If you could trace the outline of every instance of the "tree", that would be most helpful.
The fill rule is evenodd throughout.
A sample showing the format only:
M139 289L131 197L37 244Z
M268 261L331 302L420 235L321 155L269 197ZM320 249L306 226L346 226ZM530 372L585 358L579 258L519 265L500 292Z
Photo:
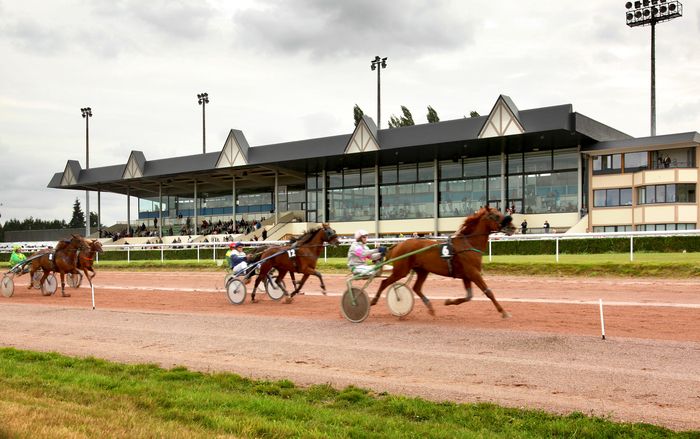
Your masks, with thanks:
M91 228L103 227L103 225L98 225L98 217L96 212L92 212L91 210L90 215L90 222Z
M427 118L428 123L435 123L440 121L439 117L437 113L432 107L433 106L428 106L427 109L428 109Z
M72 217L68 225L71 228L78 228L85 227L85 216L82 210L80 202L77 197L73 206L73 210Z
M470 117L478 117L480 116L478 112L476 111L471 111L470 113Z
M411 126L415 125L410 111L406 106L401 106L403 115L400 119L393 115L391 116L388 124L389 128L393 128L407 126Z
M356 104L355 105L353 110L354 114L354 123L355 127L357 126L364 115L364 113L362 109Z

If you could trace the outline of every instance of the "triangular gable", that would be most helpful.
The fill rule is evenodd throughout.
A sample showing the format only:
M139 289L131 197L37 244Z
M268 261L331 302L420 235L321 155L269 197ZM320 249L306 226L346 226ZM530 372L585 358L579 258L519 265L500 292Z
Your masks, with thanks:
M497 137L511 135L523 134L525 130L519 119L519 111L513 102L508 96L500 95L489 115L484 125L479 132L478 138Z
M81 169L79 162L74 160L69 160L67 163L62 176L60 184L62 186L69 186L77 184L78 179Z
M363 115L351 137L345 149L345 154L373 151L379 150L380 148L377 138L377 129L376 125L370 117Z
M127 179L139 178L143 177L143 174L146 160L144 154L140 151L132 151L123 171L122 178Z
M247 153L248 153L249 145L243 133L239 130L235 130L231 129L229 134L218 159L216 164L216 168L224 168L244 165L248 164Z

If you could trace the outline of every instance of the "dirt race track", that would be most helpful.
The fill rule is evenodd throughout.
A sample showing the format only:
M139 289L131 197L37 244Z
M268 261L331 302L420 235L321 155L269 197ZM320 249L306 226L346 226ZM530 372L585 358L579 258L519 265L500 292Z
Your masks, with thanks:
M424 289L436 308L436 316L430 316L418 300L411 314L400 320L391 315L384 300L372 308L369 318L361 324L348 323L340 314L340 295L345 288L343 275L325 275L329 296L321 296L318 280L313 277L292 304L271 301L263 292L257 304L231 305L223 293L223 273L101 272L95 280L96 310L92 310L90 288L68 289L73 297L42 297L38 291L26 289L28 277L17 278L14 297L0 297L0 345L81 356L93 356L121 362L149 362L168 367L183 365L200 371L230 371L245 376L269 379L288 378L301 385L326 382L338 387L352 384L379 391L461 402L492 402L508 406L543 409L558 413L580 412L628 422L648 422L677 430L700 429L700 280L655 279L537 278L489 276L485 279L512 318L504 321L482 294L476 291L474 301L457 306L443 307L444 298L464 296L461 281L430 276ZM598 299L603 299L607 340L602 340ZM377 281L370 288L371 295L376 291Z

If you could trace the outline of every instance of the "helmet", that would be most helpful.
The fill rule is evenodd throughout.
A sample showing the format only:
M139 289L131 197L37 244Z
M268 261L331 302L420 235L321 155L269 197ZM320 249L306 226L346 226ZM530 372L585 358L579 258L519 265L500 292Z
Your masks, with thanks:
M234 247L236 248L241 247L243 247L243 244L240 242L236 242L238 243L235 243Z
M21 249L21 245L17 244L16 244L14 245L13 246L13 251L17 251Z
M230 249L234 249L236 246L236 244L234 243L230 243L229 246Z
M363 229L360 229L356 231L354 236L356 240L359 240L361 237L369 235L367 231Z

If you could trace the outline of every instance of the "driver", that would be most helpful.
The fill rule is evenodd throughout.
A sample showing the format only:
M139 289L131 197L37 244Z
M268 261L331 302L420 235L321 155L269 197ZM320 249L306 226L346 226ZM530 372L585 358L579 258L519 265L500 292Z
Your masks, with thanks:
M26 260L26 257L23 252L22 247L18 244L13 245L13 251L10 257L9 263L11 268L22 262ZM29 267L25 266L21 272L22 274L29 272Z
M243 251L243 247L242 243L238 242L236 243L231 243L229 253L228 251L226 255L229 260L229 267L237 274L242 273L248 266L246 253Z
M367 275L375 269L374 265L367 263L370 262L379 261L386 254L386 247L380 247L374 250L369 248L367 244L368 234L366 230L360 229L355 232L355 240L351 245L348 252L348 266L353 274L358 275Z

